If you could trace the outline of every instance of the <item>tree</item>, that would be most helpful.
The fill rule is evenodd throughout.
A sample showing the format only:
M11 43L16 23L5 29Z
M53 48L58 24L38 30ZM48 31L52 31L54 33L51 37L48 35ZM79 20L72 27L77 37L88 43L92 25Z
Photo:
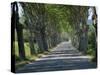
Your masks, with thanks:
M16 29L18 40L19 51L19 55L21 59L25 59L25 55L24 46L23 35L23 31L22 26L19 22L19 17L18 10L18 6L17 2L14 2L12 5L12 11L13 9L12 16L12 25L14 28L13 27L14 31ZM13 38L14 38L14 37L13 36ZM14 41L14 40L13 39L13 41Z
M29 25L28 24L29 30L32 32L30 33L34 33L34 40L36 40L36 43L37 41L39 47L42 53L43 50L45 50L47 51L48 50L47 41L46 43L45 29L45 20L44 22L45 18L45 8L43 4L36 4L30 5L32 4L27 4L21 3L25 13L25 17L26 16L28 20L27 21Z

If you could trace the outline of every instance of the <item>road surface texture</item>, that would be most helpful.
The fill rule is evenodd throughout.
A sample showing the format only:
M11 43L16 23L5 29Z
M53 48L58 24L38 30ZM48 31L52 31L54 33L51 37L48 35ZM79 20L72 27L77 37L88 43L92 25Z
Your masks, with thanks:
M73 47L71 44L71 42L63 42L58 45L56 46L58 47L53 48L49 54L45 55L44 56L40 58L35 61L25 65L25 66L22 67L17 70L16 69L16 73L20 73L33 72L39 72L48 71L52 71L67 70L81 69L85 69L96 68L96 64L95 64L90 61L91 57L89 56L84 55Z

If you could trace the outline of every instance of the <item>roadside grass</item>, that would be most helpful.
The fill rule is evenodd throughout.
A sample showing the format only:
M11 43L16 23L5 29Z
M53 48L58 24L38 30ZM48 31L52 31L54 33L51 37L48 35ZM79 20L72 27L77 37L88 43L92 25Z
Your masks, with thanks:
M25 56L26 57L23 61L23 59L20 59L19 54L18 43L19 42L15 41L15 62L16 60L15 67L16 69L20 68L20 67L25 65L26 64L30 63L34 61L37 61L35 60L43 56L48 54L50 51L50 49L48 52L46 51L42 53L40 53L36 55L31 55L29 44L28 42L24 42Z

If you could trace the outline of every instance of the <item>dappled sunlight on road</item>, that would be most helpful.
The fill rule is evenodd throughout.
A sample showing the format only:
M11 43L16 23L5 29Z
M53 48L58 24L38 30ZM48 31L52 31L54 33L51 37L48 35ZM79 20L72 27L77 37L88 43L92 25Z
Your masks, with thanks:
M89 60L93 57L84 55L83 54L74 48L71 44L71 42L63 42L61 43L58 45L56 46L58 47L53 48L49 54L45 55L33 62L28 64L23 67L18 69L16 72L20 73L23 72L32 72L47 71L51 71L60 70L64 70L79 69L94 68L97 66Z

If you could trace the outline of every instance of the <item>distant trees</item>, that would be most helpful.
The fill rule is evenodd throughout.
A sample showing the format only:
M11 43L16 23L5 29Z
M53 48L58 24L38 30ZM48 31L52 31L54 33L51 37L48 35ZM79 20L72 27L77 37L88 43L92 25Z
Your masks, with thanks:
M86 23L87 21L86 22L87 18L87 15L88 7L76 6L75 7L71 6L67 6L62 8L64 13L65 15L66 13L66 16L65 20L67 20L68 24L66 26L68 25L68 28L65 29L69 29L70 26L70 30L66 32L70 32L68 33L73 34L71 35L72 43L73 45L81 51L83 51L83 53L86 52L88 45L88 34L87 36L88 32L88 27ZM65 27L65 26L63 23L64 27Z

